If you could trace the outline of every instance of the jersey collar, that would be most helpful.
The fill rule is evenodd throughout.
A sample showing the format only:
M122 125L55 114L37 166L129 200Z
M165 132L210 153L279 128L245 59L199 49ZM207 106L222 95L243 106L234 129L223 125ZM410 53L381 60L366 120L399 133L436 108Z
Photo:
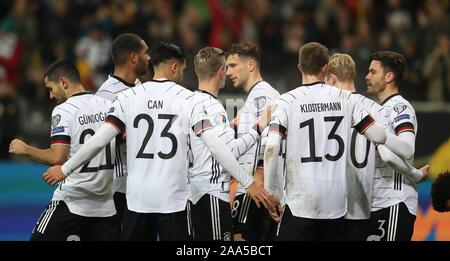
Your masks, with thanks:
M321 81L317 81L315 82L314 82L306 84L302 84L300 87L306 86L304 87L311 86L319 84L323 85L325 83Z
M129 87L135 87L135 84L133 83L129 83L123 79L116 75L112 74L109 76L116 79L125 85Z
M216 99L217 99L217 97L210 93L204 90L198 90L202 93L204 93L209 95Z
M151 81L160 83L167 82L172 82L172 81L166 78L161 78L157 79L152 79Z
M79 92L72 95L71 97L79 96L88 94L92 94L86 91L83 92Z
M260 80L258 81L251 86L253 87L250 88L248 93L250 93L255 86L261 82L263 82L263 80Z
M390 96L387 97L381 104L382 106L389 100L394 97L401 94L397 93L395 94L394 94Z

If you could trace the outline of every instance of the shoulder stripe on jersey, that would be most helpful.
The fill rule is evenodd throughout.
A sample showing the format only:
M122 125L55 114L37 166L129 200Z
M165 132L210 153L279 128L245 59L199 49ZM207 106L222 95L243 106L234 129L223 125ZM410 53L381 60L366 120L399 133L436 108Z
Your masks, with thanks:
M51 145L60 144L66 145L70 145L71 139L71 137L67 135L56 135L51 137Z
M167 92L173 87L177 84L174 84L170 86L169 87L166 91Z
M182 89L175 94L178 95L184 90Z
M114 92L114 94L116 94L124 91L128 89L129 88L124 88L122 89L121 89L117 91ZM130 88L131 88L131 87L130 86Z
M185 99L185 100L189 99L195 95L193 94L189 96Z
M98 89L97 94L100 92L106 92L114 94L116 93L105 89L101 89L103 90L99 90Z
M355 127L355 128L360 134L364 134L364 133L371 125L375 123L375 120L369 115L368 115L358 123Z
M196 136L200 136L204 131L213 127L211 123L208 119L206 119L198 122L192 126L192 128Z
M286 94L291 96L292 98L297 99L297 97L296 97L290 93L286 93Z
M395 131L397 135L403 132L405 132L409 131L415 134L415 130L413 124L412 124L409 122L405 122L400 124L395 128Z
M269 129L269 133L272 132L273 132L277 133L283 137L285 137L287 129L283 126L279 124L273 123L271 125L270 123Z
M65 104L71 105L72 106L78 109L79 109L79 107L71 103L66 102Z
M280 100L288 104L289 104L289 102L282 98L279 98L279 100Z
M105 121L106 122L112 124L119 132L122 137L125 136L126 127L124 123L118 118L112 115L108 115Z

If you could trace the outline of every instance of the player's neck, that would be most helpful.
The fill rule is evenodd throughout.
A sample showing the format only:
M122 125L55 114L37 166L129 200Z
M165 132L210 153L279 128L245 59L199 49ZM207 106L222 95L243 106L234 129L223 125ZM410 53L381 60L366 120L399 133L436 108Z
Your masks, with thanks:
M339 82L339 81L335 83L335 86L341 89L347 90L352 92L356 92L355 86L353 81L349 82Z
M171 78L168 73L164 70L159 69L155 69L155 70L154 74L153 79L167 79L171 81L173 81L174 80L172 76Z
M114 75L120 78L126 82L134 85L135 82L137 77L135 72L133 71L135 70L130 70L124 66L125 67L116 67L114 71Z
M260 72L256 72L258 73L251 74L250 73L249 78L247 82L244 87L244 91L247 93L249 93L252 88L257 82L262 81L262 78Z
M79 84L72 86L66 90L67 97L69 98L74 95L78 93L88 92L84 89L83 85Z
M211 94L217 98L219 93L220 86L218 85L220 84L218 80L214 78L211 78L211 79L199 81L199 90L205 91Z
M309 84L317 82L323 82L323 78L322 80L319 76L315 75L310 75L302 74L302 85Z
M399 93L398 88L395 86L386 86L385 90L384 91L377 94L378 100L379 98L380 103L382 103L389 97L398 93Z

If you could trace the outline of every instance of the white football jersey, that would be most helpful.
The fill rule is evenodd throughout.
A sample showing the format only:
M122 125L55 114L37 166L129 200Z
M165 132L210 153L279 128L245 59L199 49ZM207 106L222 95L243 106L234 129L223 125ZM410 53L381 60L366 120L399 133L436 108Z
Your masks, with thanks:
M401 174L397 172L391 167L382 161L379 155L376 159L376 170L374 180L374 186L372 207L372 211L375 211L395 205L401 202L405 203L409 211L412 215L416 215L418 200L418 194L415 182L410 180ZM387 123L387 131L396 135L406 131L417 133L418 127L415 111L409 102L404 99L401 95L397 94L387 98L382 104L388 116ZM411 159L409 163L413 164L413 159Z
M373 181L375 170L375 145L358 132L356 129L352 128L349 139L350 141L350 149L348 150L347 181L347 212L345 215L345 219L356 220L369 219L370 217L372 199ZM360 99L363 106L377 123L384 127L387 120L387 116L383 107L374 101L359 94L354 93L355 96L360 96Z
M116 155L116 159L114 165L114 179L113 188L114 192L126 193L126 177L127 173L126 158L126 145L124 140L117 138L117 144L115 153ZM119 93L135 86L135 85L129 83L115 75L109 75L107 80L102 84L95 94L111 101L115 100Z
M126 135L128 178L126 191L128 207L132 211L142 213L171 213L181 211L185 209L187 201L190 197L190 191L188 183L188 169L189 165L188 152L188 141L191 130L198 136L205 130L212 127L201 103L195 99L194 93L169 80L154 80L120 93L114 102L106 121L114 125L120 132L122 136Z
M192 166L190 169L190 177L193 203L196 204L201 197L206 194L212 195L224 201L229 202L230 182L230 175L224 172L222 167L209 151L206 145L193 133L190 134L190 143L192 155ZM209 119L217 135L227 146L233 153L235 157L239 157L255 144L258 137L256 130L252 129L246 134L241 136L239 139L235 139L234 129L229 126L229 121L224 107L213 95L203 91L195 91L196 100L203 104Z
M286 186L286 202L294 216L315 219L333 219L343 217L347 211L346 186L347 150L350 145L349 136L352 125L362 134L374 121L362 106L357 96L348 91L340 89L318 82L301 86L280 96L277 102L270 126L270 132L278 132L282 137L286 136L286 174L285 178Z
M238 138L245 134L257 123L257 119L262 113L265 110L270 106L274 106L276 99L280 96L279 92L268 83L264 81L259 81L251 88L245 103L241 111L237 131L237 136ZM259 151L260 143L260 139L258 139L257 143L250 148L246 153L239 157L238 162L243 169L253 174L255 170L258 156L257 151ZM241 186L239 184L235 195L239 195L245 193L245 189Z
M63 200L67 205L71 213L87 217L106 217L114 215L116 212L113 200L113 192L112 188L114 163L114 152L115 142L113 141L91 160L60 182L58 188L54 191L53 200ZM75 154L78 150L100 127L106 118L108 110L111 106L111 102L98 96L84 92L73 95L65 102L55 107L52 114L51 144L64 144L70 146L70 153L68 158Z

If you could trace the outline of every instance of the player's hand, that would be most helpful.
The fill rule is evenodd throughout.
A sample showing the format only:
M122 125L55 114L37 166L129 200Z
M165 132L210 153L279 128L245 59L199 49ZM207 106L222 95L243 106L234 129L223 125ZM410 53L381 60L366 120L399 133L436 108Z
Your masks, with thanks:
M28 150L28 144L18 139L15 139L11 141L9 148L9 153L20 155L26 155Z
M276 205L273 205L268 192L259 184L255 182L253 182L246 190L246 191L254 201L259 209L261 206L261 202L264 206L264 207L270 211L275 211L276 209Z
M264 110L260 116L258 118L258 124L262 130L266 128L269 124L271 120L272 111L272 107L270 106L265 110Z
M281 220L282 214L284 211L284 207L282 206L281 205L280 201L276 196L272 195L271 194L270 199L273 205L277 207L273 210L269 210L269 213L273 220L277 222L278 224Z
M43 174L43 178L48 184L53 185L64 179L66 177L63 173L61 167L61 165L56 165L52 167L51 167Z
M262 167L258 167L255 172L254 176L253 177L254 182L255 182L261 185L262 186L264 186L264 169Z
M429 173L429 165L427 165L423 166L422 168L420 168L421 173L422 171L422 179L417 183L420 183L426 181L428 177Z

